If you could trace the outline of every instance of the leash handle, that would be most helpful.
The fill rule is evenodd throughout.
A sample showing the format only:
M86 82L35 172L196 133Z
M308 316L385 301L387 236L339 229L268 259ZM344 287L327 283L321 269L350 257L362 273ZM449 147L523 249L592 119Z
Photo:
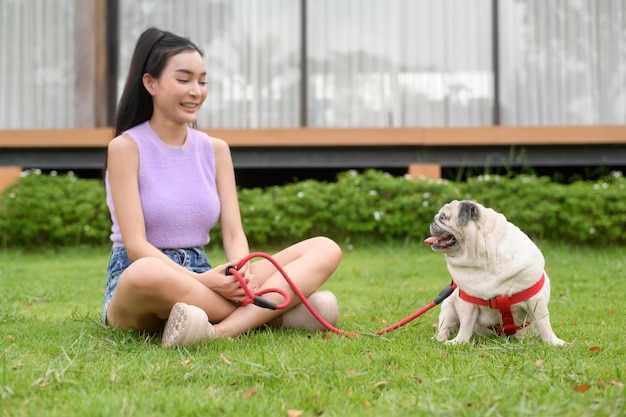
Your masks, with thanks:
M260 307L273 310L282 309L286 308L290 303L290 298L287 292L278 288L268 288L260 291L255 294L251 291L238 271L238 269L244 264L240 263L237 267L228 264L225 270L225 276L233 275L239 282L244 291L249 298L240 303L240 305L246 305L252 303ZM283 303L277 304L260 296L272 292L280 294L284 299Z
M290 301L289 294L285 291L279 288L269 288L259 291L256 295L252 294L243 280L239 275L238 270L253 258L260 257L265 259L271 263L283 277L289 286L302 303L319 322L330 331L347 336L357 336L357 334L344 331L335 327L322 317L309 302L304 294L299 289L296 284L292 281L280 264L268 254L261 252L254 252L243 258L236 267L228 266L227 271L236 276L249 298L240 304L245 305L252 303L257 305L254 298L269 292L275 292L280 294L285 298L284 302L276 306L276 309L282 309L288 307ZM265 299L258 301L263 304L261 307L265 307L265 303L270 303Z

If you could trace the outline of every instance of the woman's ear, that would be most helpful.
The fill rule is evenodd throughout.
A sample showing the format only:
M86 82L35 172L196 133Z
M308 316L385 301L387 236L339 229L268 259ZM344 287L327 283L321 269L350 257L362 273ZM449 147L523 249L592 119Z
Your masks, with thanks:
M146 73L145 73L142 78L142 82L145 88L148 92L150 95L154 96L155 92L154 85L156 80L150 74Z

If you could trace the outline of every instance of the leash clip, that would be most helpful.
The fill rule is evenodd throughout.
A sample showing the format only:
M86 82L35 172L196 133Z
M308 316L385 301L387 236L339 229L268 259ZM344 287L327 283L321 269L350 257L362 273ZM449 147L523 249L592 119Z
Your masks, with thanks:
M442 302L452 294L456 288L456 284L452 281L448 286L443 289L433 300L434 304L439 304Z

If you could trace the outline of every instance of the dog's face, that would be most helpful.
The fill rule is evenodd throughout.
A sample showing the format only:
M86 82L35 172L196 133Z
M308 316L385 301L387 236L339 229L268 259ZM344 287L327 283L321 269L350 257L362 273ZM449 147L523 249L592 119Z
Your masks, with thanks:
M452 255L456 253L465 245L468 238L472 239L475 237L474 228L470 227L470 222L476 222L480 220L481 212L481 205L470 201L462 201L454 200L441 208L434 218L430 226L430 232L432 236L426 239L425 243L431 247L433 251L446 253L448 255Z

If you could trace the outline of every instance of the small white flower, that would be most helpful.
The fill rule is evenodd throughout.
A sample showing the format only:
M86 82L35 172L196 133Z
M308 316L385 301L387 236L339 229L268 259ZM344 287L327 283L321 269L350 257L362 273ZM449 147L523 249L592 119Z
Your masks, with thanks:
M90 230L90 226L88 225L84 225L84 231L88 231Z
M609 186L609 184L607 183L603 183L602 186L602 188L607 189Z
M594 184L593 187L593 189L597 189L596 190L600 188L600 185L598 184Z
M592 226L589 230L590 235L591 234L595 234L596 233L596 229L593 227Z
M376 221L380 221L382 214L381 212L377 211L376 210L373 214L374 218Z
M41 169L36 169L32 172L36 175L41 175L42 172Z
M304 197L304 193L300 191L300 192L297 193L297 197L299 198L303 198Z
M352 251L350 250L354 250L354 246L352 244L348 244L346 248L346 249Z
M274 221L276 222L280 221L281 217L281 216L277 214L276 216L275 214Z
M76 174L72 171L68 171L67 175L71 177L74 177L75 175Z
M422 205L425 207L427 207L431 204L426 200L425 199L422 203Z
M367 193L371 196L375 196L379 193L375 190L371 190Z
M426 192L422 194L423 198L427 199L428 198L432 195L431 194L430 192Z
M55 170L53 170L50 172L50 176L57 176L57 171Z
M16 196L16 194L14 193L10 193L9 196L9 198L14 199Z

